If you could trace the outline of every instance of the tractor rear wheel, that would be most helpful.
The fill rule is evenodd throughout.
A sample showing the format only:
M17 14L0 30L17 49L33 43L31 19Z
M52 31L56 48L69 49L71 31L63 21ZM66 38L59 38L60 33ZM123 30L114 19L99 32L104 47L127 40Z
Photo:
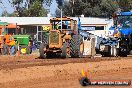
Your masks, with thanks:
M73 35L71 40L70 43L70 56L73 57L83 57L84 46L82 37L79 35Z
M132 55L132 50L130 50L129 54Z
M68 55L68 53L69 49L68 51L69 47L68 48L69 43L67 42L66 42L62 45L64 46L60 49L62 50L61 56L62 58L66 58Z
M122 45L119 49L119 56L122 57L127 57L127 52L128 54L127 49L127 48L123 46Z
M9 54L9 49L8 45L4 44L3 47L2 51L1 51L3 55L5 55Z
M45 59L46 57L46 53L44 53L44 49L46 49L46 44L45 43L41 43L39 48L40 58L41 58Z

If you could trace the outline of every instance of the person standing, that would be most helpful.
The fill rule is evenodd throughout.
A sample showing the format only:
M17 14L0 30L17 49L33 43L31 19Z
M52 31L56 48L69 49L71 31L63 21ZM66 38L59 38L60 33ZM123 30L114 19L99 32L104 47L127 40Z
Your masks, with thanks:
M120 33L121 32L119 32L117 27L115 27L113 34L114 37L119 37Z

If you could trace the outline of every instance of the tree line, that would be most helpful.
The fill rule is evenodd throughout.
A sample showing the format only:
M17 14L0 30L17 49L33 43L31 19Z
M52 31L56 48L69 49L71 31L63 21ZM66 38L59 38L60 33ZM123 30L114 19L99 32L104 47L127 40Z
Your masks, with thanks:
M112 14L120 9L122 11L128 11L132 10L132 0L56 0L57 4L58 2L58 7L55 12L56 14L56 16L60 16L60 10L62 7L63 15L68 16L78 16L83 14L84 16L89 17L108 17L112 15ZM47 11L45 7L46 5L50 7L51 3L52 5L53 0L26 0L26 2L23 1L25 0L8 0L10 3L15 9L16 10L12 13L7 15L10 16L27 17L42 17L47 16L48 11ZM64 1L63 5L61 7L60 5L60 1ZM7 12L3 12L2 16L6 15L4 14Z

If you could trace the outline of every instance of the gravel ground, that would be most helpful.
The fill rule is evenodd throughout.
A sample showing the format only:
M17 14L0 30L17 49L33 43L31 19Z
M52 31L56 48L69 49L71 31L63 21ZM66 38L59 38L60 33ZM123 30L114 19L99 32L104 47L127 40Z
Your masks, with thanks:
M42 59L37 57L40 56L36 53L31 54L33 55L23 55L17 56L19 55L11 56L0 56L0 88L83 88L79 83L78 79L82 78L81 77L81 71L83 68L86 72L87 70L88 76L89 78L94 80L95 79L128 79L132 80L132 57L122 57L124 58L118 57L107 57L83 58L71 58L63 59L59 58L49 59ZM111 86L107 86L107 88L132 88L132 86L115 86L117 87ZM106 88L106 86L89 86L85 88Z

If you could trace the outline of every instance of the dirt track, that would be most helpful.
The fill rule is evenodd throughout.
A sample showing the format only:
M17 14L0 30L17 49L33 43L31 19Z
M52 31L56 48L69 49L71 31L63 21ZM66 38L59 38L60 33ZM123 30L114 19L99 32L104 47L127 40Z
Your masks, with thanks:
M82 69L83 69L88 72L88 77L89 75L90 79L128 79L132 80L132 57L122 58L114 58L116 57L110 58L86 58L81 59L77 58L78 59L73 58L65 59L47 59L45 60L36 58L39 56L35 55L30 55L26 56L1 56L0 59L0 88L82 88L84 87L80 86L78 79L82 76L80 74ZM87 88L96 88L94 87L101 88L106 88L106 86L105 86L91 86ZM116 88L132 88L132 86L117 86ZM114 88L116 87L111 86L107 86L109 88Z

